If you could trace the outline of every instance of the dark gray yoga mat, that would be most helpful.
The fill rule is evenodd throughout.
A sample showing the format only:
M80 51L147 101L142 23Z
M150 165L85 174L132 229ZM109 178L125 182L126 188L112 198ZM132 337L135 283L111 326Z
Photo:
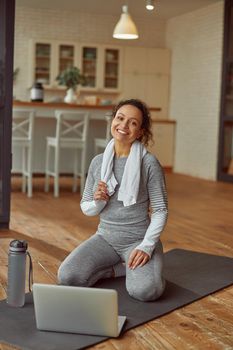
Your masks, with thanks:
M145 303L132 299L128 294L125 288L125 278L108 279L98 282L94 287L107 288L112 288L118 290L119 306L119 314L127 316L127 321L123 329L122 335L127 330L149 321L190 303L218 290L233 284L233 258L218 256L179 249L175 249L165 253L165 270L164 274L167 281L166 289L162 297L157 301ZM103 337L40 331L36 329L32 296L30 293L26 295L26 305L22 308L13 308L8 306L4 300L0 302L0 341L15 345L24 350L30 349L35 350L73 350L86 348L103 341L108 337Z

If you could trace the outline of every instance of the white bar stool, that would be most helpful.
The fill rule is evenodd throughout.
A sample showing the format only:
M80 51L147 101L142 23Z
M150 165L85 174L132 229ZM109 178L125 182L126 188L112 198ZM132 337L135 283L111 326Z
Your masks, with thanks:
M85 181L87 142L87 138L89 123L89 113L72 111L58 110L55 111L56 123L56 133L55 137L47 137L46 154L45 177L45 192L49 192L49 176L54 177L54 197L59 197L59 179L60 157L61 148L74 150L73 184L73 192L77 192L77 177L80 176L80 192L83 193ZM53 147L54 149L54 171L49 169L50 161L50 152ZM81 150L80 171L78 169L78 154Z
M109 141L110 141L111 137L111 125L112 115L110 114L106 114L105 116L106 124L107 122L106 129L106 137L104 138L95 138L94 143L94 150L95 154L98 154L99 150L100 149L104 150Z
M35 111L32 109L24 109L26 110L21 109L13 108L12 131L12 146L20 148L22 151L22 170L21 168L22 176L22 192L26 192L26 188L28 197L32 197L32 188L33 166L33 153L34 131L34 127Z

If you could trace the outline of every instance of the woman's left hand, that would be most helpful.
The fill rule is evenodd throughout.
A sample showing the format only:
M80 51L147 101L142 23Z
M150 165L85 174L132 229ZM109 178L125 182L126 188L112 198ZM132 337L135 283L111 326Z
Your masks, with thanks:
M128 263L128 267L131 269L134 269L139 266L140 267L144 265L148 262L150 258L148 254L143 251L138 249L134 249L131 253L129 257Z

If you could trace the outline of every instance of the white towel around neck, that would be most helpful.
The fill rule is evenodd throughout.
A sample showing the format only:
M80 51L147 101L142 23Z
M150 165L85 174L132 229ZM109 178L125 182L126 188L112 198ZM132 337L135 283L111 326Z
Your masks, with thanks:
M140 142L136 140L132 145L130 151L129 155L126 162L122 179L118 194L118 200L123 202L123 206L129 206L135 204L137 199L139 189L140 177L140 172L142 159L147 152L145 146ZM115 192L115 188L117 184L118 184L113 172L113 161L115 153L114 146L114 139L111 139L107 145L104 152L102 164L101 169L101 180L105 182L108 188L108 192L110 196Z

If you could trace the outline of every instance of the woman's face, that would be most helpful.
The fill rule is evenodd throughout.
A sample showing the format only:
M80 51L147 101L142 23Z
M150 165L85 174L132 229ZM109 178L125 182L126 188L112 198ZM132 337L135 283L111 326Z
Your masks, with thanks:
M112 122L111 127L111 133L114 139L120 142L124 143L131 144L138 138L142 135L143 130L141 129L142 121L142 113L137 107L130 105L124 105L119 108Z

